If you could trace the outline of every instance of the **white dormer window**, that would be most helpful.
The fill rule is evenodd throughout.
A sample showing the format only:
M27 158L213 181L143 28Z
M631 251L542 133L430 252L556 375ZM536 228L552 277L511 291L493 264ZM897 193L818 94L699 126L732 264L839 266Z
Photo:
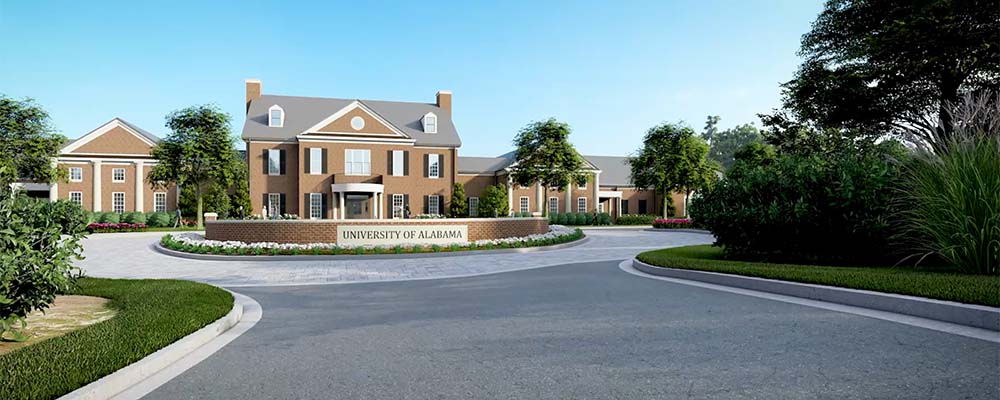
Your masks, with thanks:
M425 133L437 133L437 116L433 113L426 113L423 118L423 127Z
M277 105L274 105L269 108L268 113L268 117L269 127L282 127L284 118L284 112L282 108Z

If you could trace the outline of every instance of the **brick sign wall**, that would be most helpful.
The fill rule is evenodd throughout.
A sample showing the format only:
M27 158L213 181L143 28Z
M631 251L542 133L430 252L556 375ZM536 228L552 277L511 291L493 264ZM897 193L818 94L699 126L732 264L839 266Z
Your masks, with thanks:
M205 222L207 239L225 241L291 243L337 243L339 226L359 226L354 231L365 230L371 226L405 227L397 231L422 232L427 237L452 235L446 233L464 229L468 241L528 236L532 234L541 234L548 231L548 219L537 218L506 218L484 219L477 218L443 219L371 220L232 220L210 221ZM383 234L369 244L387 245L382 236L391 236ZM420 243L448 243L449 241L424 240ZM400 239L399 243L413 243L416 241ZM364 235L351 234L352 240ZM404 234L410 238L420 234Z

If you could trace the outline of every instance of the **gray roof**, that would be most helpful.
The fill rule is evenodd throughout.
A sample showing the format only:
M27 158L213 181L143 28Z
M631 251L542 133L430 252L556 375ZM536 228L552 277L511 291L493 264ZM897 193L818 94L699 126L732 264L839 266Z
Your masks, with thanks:
M244 139L292 140L299 134L312 127L356 100L350 99L264 95L251 102L242 133ZM363 100L358 101L406 135L414 139L416 145L429 146L460 147L461 141L452 121L450 113L434 104L424 103ZM267 109L276 104L284 110L285 116L282 127L268 127L267 122ZM430 111L438 116L438 132L433 133L423 133L421 118Z
M466 157L460 156L458 159L458 173L471 173L482 174L484 173L493 174L510 164L510 160L503 157Z
M600 181L600 186L632 186L630 177L631 171L628 162L629 157L617 156L596 156L584 155L585 158L601 170Z

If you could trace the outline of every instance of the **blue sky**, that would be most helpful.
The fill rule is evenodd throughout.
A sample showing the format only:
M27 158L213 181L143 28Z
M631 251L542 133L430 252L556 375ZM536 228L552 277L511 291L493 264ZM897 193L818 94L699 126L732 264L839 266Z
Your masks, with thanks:
M462 155L498 155L510 149L514 134L530 121L553 117L571 124L573 143L584 154L625 155L637 150L645 130L658 123L684 121L700 131L708 114L720 115L722 128L757 120L756 114L779 106L780 82L790 79L801 59L796 55L800 38L822 7L820 0L592 2L478 1L432 2L186 2L0 2L0 24L5 31L0 58L0 93L16 98L33 97L51 114L55 126L67 137L76 138L117 115L163 137L166 113L194 104L215 103L233 116L233 133L239 135L244 119L244 79L259 78L267 94L432 102L437 89L454 91L454 119L463 140Z

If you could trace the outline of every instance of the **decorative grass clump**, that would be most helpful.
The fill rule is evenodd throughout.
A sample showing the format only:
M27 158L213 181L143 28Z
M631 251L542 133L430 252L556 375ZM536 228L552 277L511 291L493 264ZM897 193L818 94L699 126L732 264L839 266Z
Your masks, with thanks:
M638 260L656 266L724 273L805 283L825 285L915 296L966 303L1000 307L1000 278L993 276L960 274L941 269L885 266L860 266L842 267L738 261L725 259L723 249L707 245L699 245L648 251L637 255Z
M71 294L109 298L109 306L117 311L117 315L109 320L2 355L0 361L3 371L0 381L0 399L8 400L23 399L56 398L72 391L139 360L226 315L233 307L233 297L229 292L206 284L176 280L134 280L82 278L77 281L78 287Z

